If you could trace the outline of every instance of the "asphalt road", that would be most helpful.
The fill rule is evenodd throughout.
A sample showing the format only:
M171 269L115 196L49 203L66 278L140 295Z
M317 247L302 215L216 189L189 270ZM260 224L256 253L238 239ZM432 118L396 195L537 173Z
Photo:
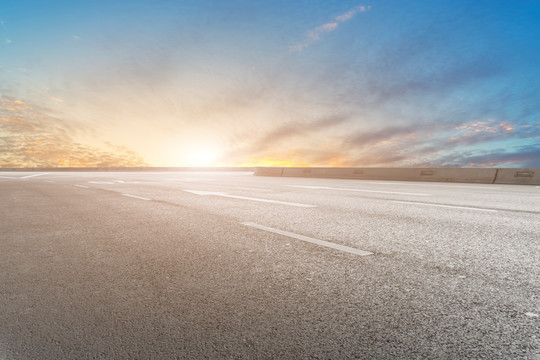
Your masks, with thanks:
M540 359L540 186L525 186L255 177L250 173L0 173L0 359L222 359L227 358L250 359Z

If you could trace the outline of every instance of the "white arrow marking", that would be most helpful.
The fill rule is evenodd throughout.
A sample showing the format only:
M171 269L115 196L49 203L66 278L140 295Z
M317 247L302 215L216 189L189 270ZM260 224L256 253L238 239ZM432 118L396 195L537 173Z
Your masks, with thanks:
M362 256L371 255L374 253L361 250L338 244L333 243L326 241L313 238L302 235L297 234L286 231L265 226L250 222L243 222L242 224L246 226L253 227L262 230L274 233L293 238L303 241L330 248L345 252L354 254Z
M204 191L192 190L184 190L184 191L199 195L206 196L216 196L246 200L262 202L279 204L283 205L301 207L316 207L316 205L312 205L290 202L282 201L265 199L248 197L233 195L221 192Z
M370 190L361 189L343 188L328 187L320 186L311 186L291 185L287 185L287 186L299 188L315 189L336 190L348 191L361 192L373 193L392 194L408 195L421 196L429 196L432 194L419 193L397 192L388 191Z

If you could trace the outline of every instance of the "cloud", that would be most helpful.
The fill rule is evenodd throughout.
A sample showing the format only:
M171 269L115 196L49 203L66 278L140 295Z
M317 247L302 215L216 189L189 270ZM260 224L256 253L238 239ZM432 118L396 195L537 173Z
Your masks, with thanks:
M294 147L299 141L304 141L312 135L330 131L331 129L343 124L350 120L350 117L345 115L333 115L320 118L314 121L304 122L291 122L282 124L265 132L262 136L255 138L245 145L240 148L229 152L226 156L234 160L239 159L253 158L259 156L263 159L277 159L275 149ZM294 160L295 163L302 163L305 161L299 160Z
M52 97L49 97L50 100L56 102L61 103L65 102L61 99L56 97L50 96Z
M9 44L8 45L12 43L12 40L7 38L5 40L5 44Z
M48 115L45 109L30 105L24 101L3 96L0 100L0 167L100 167L123 166L146 166L142 158L132 151L115 149L115 152L111 152L78 143L73 140L79 130L78 126L65 120Z
M496 149L485 151L479 154L475 154L465 151L457 151L454 153L435 158L433 162L421 163L417 163L418 166L458 167L519 167L540 168L540 146L527 147L529 146L510 150L504 149Z
M358 6L341 15L337 16L331 21L319 26L312 30L308 31L306 36L304 40L297 43L289 47L290 52L299 52L303 50L315 42L320 40L322 34L327 33L334 31L338 28L339 24L348 21L354 17L358 13L367 11L371 9L371 6Z

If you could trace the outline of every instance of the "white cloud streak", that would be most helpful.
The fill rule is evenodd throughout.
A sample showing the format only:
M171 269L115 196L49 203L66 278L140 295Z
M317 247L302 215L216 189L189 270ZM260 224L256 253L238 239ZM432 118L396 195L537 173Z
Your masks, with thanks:
M332 32L338 28L340 23L346 22L350 20L359 13L365 12L370 10L372 6L358 6L345 13L335 17L333 20L319 26L312 30L308 31L308 32L304 40L293 45L288 48L292 52L299 52L310 46L312 44L320 40L322 34Z

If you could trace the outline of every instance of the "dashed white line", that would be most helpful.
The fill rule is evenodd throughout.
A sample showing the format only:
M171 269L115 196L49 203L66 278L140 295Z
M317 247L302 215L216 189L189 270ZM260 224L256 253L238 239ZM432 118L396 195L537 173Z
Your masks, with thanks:
M491 209L487 209L471 207L458 206L450 205L435 204L429 203L413 202L405 201L389 200L389 202L408 204L415 205L426 206L439 207L452 208L470 210L478 211L491 212L497 212L497 210Z
M373 253L342 245L330 242L301 235L286 231L265 226L250 222L242 222L243 225L274 233L307 242L345 252L357 255L362 256L372 255Z
M290 206L301 207L307 208L316 207L316 205L312 205L299 203L289 202L276 200L272 200L259 198L247 197L243 196L231 195L226 193L220 192L205 191L193 190L184 190L184 191L195 194L204 196L208 196L208 195L224 197L253 201L271 203Z
M76 184L73 186L84 188L90 188L88 186Z
M138 196L129 194L121 194L124 196L135 198L143 200L151 200L151 199Z
M21 179L24 179L34 177L40 176L48 174L49 173L42 173L38 174L29 175L25 176L19 178Z
M272 189L264 188L247 187L234 187L237 189L253 191L272 191Z
M170 180L168 181L179 182L193 182L210 181L215 181L215 179L203 178L181 178L177 179Z
M394 194L404 195L423 196L429 196L432 194L420 193L398 192L390 191L368 190L364 189L344 188L331 187L319 186L312 186L292 185L287 185L287 186L299 188L313 189L336 190L347 191L362 192L371 193Z

